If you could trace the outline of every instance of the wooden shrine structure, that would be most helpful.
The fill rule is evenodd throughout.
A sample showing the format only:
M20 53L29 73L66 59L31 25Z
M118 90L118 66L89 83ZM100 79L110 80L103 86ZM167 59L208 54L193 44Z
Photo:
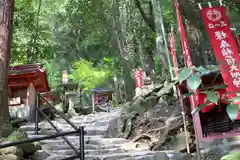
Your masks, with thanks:
M26 64L25 65L21 65L13 66L9 67L8 86L9 105L10 113L14 116L23 118L27 118L31 121L32 120L34 120L34 109L36 101L36 92L43 93L45 92L45 97L52 99L51 98L51 94L46 94L46 92L50 91L49 85L48 84L46 72L41 64ZM21 112L25 112L25 114L23 115L18 115L20 114L11 110L19 111L20 110L24 110Z
M112 97L114 90L109 88L96 88L92 90L91 89L92 95L92 105L93 111L91 112L95 113L96 109L96 106L98 110L99 109L103 111L107 111L108 113L109 109L110 101L112 101Z
M220 64L220 69L213 70L206 72L198 72L193 69L192 71L193 75L198 74L201 79L201 84L197 89L194 94L183 100L182 96L183 94L193 92L188 86L186 81L178 85L176 89L178 96L180 105L182 108L182 113L184 121L185 121L187 117L191 117L194 123L194 127L197 143L212 140L237 136L240 135L240 102L230 102L233 98L238 96L240 91L240 83L238 83L238 78L240 81L240 57L235 35L232 32L226 15L224 6L222 4L213 7L209 2L207 7L203 7L199 3L199 8L203 18L216 59ZM192 60L191 58L186 35L180 13L178 4L175 0L175 4L182 48L185 65L186 68L193 68ZM172 56L172 60L176 77L179 77L179 72L174 41L174 33L172 29L170 36L170 48ZM220 97L217 104L215 103L211 103L207 98L207 94L200 91L215 91ZM238 115L234 120L228 115L227 108L230 103L239 106L235 114ZM201 105L204 105L200 111L194 114L190 113ZM220 86L226 86L224 87L218 88L215 86ZM187 146L187 151L189 152L189 146ZM186 144L189 144L186 138ZM232 60L230 64L229 58ZM186 132L186 124L184 128ZM220 33L220 38L218 34L218 33ZM224 61L224 63L220 63L220 62Z

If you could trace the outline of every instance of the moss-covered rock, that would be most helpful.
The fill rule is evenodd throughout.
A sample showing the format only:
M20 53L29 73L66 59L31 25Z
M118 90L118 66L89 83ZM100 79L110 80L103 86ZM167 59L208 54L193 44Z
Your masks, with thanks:
M10 155L9 160L15 160L14 157L14 156L11 157L11 154L12 155L14 155L18 157L18 159L23 159L21 158L27 156L31 155L38 150L42 149L41 148L40 144L36 142L34 143L29 143L21 145L5 148L1 149L0 152L0 154L5 157L1 157L3 158L4 158L9 155ZM24 140L28 139L26 132L14 131L13 133L8 136L4 142L4 143L8 143L18 141ZM0 159L2 160L1 158Z
M14 130L12 124L10 123L4 123L6 124L2 124L0 127L0 137L8 137L13 131Z
M24 155L30 155L37 151L38 150L42 149L41 148L40 144L38 142L34 142L34 143L25 144L20 146L23 151Z
M15 131L13 132L8 136L7 141L9 142L13 142L17 141L24 140L28 139L28 136L26 132Z

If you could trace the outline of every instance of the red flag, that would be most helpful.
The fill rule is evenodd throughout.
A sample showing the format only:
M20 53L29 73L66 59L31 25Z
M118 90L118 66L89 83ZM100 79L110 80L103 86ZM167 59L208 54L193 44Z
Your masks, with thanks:
M179 9L179 5L175 0L175 5L177 16L179 30L180 34L181 44L183 52L185 65L187 67L191 67L193 66L192 59L190 53L190 51L188 47L188 43L186 35L184 28L184 26L182 22L182 20ZM197 108L199 103L198 102L198 97L194 95L192 95L189 97L192 108ZM194 116L193 119L196 119L196 116Z
M185 65L188 67L194 66L193 65L191 57L190 52L188 45L188 42L186 36L185 29L184 31L184 26L182 22L182 19L180 14L179 7L178 3L175 2L175 6L177 14L178 25L180 34L181 44L183 52Z
M136 83L136 88L143 86L142 77L142 70L135 70L134 74L134 78Z
M224 82L227 86L228 86L226 90L228 93L228 98L231 99L237 96L236 92L240 92L240 57L238 51L238 47L233 35L232 30L231 32L230 27L227 15L226 16L225 8L221 6L217 6L219 7L206 8L202 8L201 12L209 37L211 43L216 57L217 62L220 63L220 68ZM238 119L240 118L240 114L239 113Z

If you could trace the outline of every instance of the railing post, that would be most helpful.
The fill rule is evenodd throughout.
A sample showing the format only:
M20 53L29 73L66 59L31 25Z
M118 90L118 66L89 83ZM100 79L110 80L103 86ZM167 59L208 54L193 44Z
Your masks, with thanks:
M39 119L39 114L38 110L40 102L40 98L37 92L36 94L36 98L35 113L35 134L38 135L39 125L38 127Z
M95 92L93 92L92 95L92 113L95 114Z
M80 160L84 160L85 159L84 146L84 137L85 131L84 133L84 128L82 125L79 129L80 134L79 135L79 148L80 152L79 157L80 155Z

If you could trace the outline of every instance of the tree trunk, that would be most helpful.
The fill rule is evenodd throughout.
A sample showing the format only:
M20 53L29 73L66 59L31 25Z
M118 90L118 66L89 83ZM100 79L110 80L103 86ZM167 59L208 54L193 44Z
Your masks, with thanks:
M0 0L0 51L0 100L0 136L4 136L6 132L7 127L10 119L8 107L8 69L10 57L10 53L12 36L12 28L13 12L14 0Z

